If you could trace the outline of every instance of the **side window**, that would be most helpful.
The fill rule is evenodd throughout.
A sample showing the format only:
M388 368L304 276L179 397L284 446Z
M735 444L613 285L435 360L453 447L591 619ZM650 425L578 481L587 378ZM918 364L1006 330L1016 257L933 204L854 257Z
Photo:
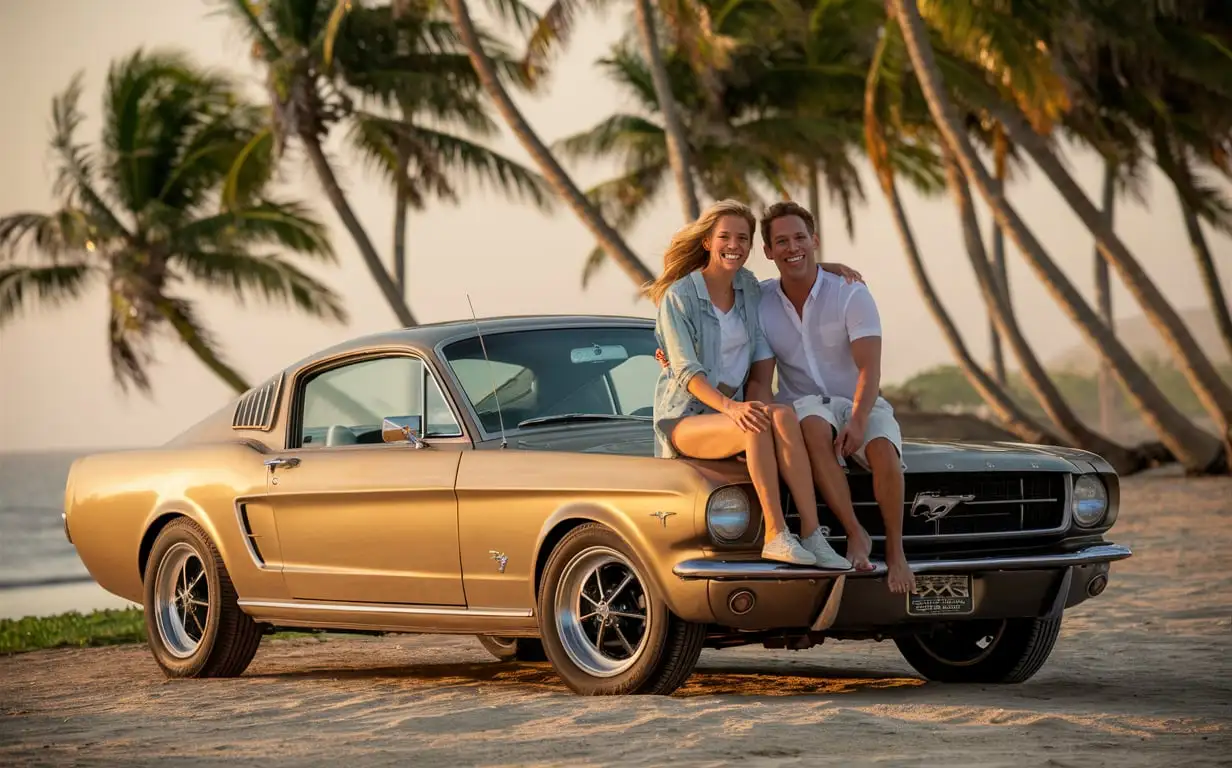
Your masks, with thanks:
M428 411L425 437L461 434L460 430L434 381L429 378L425 393L425 369L422 361L413 357L396 356L360 361L322 372L308 381L303 391L300 442L303 447L329 447L354 444L382 443L381 429L383 418L393 416L422 416Z

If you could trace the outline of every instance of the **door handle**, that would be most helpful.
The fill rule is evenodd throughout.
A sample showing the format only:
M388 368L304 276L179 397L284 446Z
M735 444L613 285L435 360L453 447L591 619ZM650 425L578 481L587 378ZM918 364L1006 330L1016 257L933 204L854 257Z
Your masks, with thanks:
M301 461L298 457L281 457L264 460L264 463L271 471L279 467L292 468L299 465Z

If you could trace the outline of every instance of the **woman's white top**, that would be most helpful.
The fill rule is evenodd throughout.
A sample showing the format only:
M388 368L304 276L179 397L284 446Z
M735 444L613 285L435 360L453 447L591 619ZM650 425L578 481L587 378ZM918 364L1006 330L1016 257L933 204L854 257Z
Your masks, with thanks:
M725 314L717 307L713 307L720 320L721 336L721 362L719 383L738 389L744 381L749 369L749 349L750 341L743 321L735 304Z

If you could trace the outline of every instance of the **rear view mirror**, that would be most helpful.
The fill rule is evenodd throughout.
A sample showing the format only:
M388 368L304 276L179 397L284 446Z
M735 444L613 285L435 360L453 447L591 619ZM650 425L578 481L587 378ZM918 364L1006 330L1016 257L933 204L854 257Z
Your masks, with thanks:
M584 363L602 362L628 359L628 353L624 345L600 345L596 344L590 347L575 348L571 350L571 362L575 364Z
M425 445L422 440L422 416L395 416L385 417L382 422L382 439L384 443L409 443L417 447L424 447Z

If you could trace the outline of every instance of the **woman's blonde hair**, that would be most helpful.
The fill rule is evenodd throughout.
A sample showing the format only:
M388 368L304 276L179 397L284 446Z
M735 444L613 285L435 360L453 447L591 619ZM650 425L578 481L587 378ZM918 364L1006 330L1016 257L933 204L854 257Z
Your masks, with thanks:
M704 243L723 216L733 215L741 217L749 224L750 243L756 226L756 218L750 207L734 199L725 199L716 202L707 208L695 221L684 226L672 238L664 255L664 268L659 277L647 286L646 294L657 306L666 291L673 283L693 271L705 267L709 259Z

